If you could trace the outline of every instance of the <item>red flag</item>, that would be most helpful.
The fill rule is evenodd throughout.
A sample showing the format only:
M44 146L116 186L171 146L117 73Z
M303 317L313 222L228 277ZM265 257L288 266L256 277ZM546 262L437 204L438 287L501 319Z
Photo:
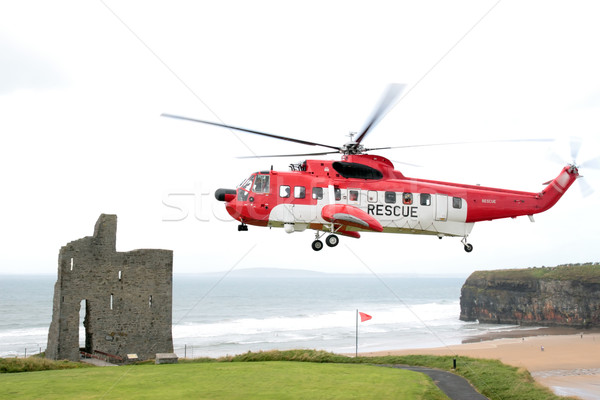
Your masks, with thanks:
M372 319L372 316L362 312L359 312L360 318L362 323L368 320Z

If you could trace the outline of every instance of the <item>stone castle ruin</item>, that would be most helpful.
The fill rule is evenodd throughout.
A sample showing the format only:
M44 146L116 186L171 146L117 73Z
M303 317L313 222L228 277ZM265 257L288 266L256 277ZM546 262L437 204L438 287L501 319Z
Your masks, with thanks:
M173 353L172 331L172 276L173 254L172 250L135 250L127 252L116 252L117 216L102 214L96 223L93 236L72 241L60 249L58 261L58 278L54 288L53 315L49 331L46 357L54 360L65 359L75 361L80 360L80 310L85 310L83 325L85 329L85 344L81 350L90 355L103 358L113 362L124 362L128 355L136 354L139 360L153 359L156 353Z

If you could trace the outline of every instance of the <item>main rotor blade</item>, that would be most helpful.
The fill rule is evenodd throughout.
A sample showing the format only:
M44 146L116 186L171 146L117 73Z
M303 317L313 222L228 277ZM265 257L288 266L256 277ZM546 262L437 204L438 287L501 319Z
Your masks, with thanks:
M400 161L394 160L390 160L395 164L393 165L400 164L413 167L421 168L424 166L422 165L416 164Z
M207 121L186 117L163 113L161 116L171 118L196 122L225 128L239 131L254 134L268 137L281 140L284 140L305 145L318 146L334 149L339 151L339 147L333 146L292 138L271 134L228 125Z
M551 162L558 165L565 165L569 163L562 157L555 152L553 151L548 151L546 155L546 159Z
M455 145L474 144L497 143L524 142L551 142L555 139L502 139L500 140L491 140L473 141L451 142L440 143L408 145L398 146L384 147L372 148L367 149L364 151L383 150L393 149L408 148L425 147L444 146Z
M275 155L253 156L245 156L235 157L239 159L260 158L266 158L287 157L296 157L311 156L315 156L333 154L337 154L340 152L338 151L332 151L328 152L307 153L297 154L289 154Z
M581 168L585 168L600 169L600 157L596 157L596 158L591 159L584 162L580 165Z
M367 135L383 118L395 105L406 87L404 84L390 84L387 88L379 102L370 117L366 122L364 126L356 140L356 143L360 144L361 142Z
M581 194L584 198L589 196L593 194L594 190L581 175L577 181L580 187Z
M575 162L582 144L582 139L577 137L571 137L570 141L571 157L572 162Z

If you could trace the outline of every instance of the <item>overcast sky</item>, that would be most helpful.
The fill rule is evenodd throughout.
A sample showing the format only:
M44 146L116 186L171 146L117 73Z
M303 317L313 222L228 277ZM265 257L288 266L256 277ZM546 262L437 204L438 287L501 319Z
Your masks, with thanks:
M600 54L598 50L600 5L595 1L474 1L272 2L120 1L24 1L0 3L0 167L2 172L0 248L0 273L56 273L59 247L90 234L100 213L118 214L118 251L157 247L174 250L174 273L201 272L258 267L301 268L327 272L453 274L468 276L473 270L600 261L599 240L600 171L581 170L596 193L583 198L575 185L555 207L530 221L526 218L477 223L469 239L475 251L465 254L459 239L366 233L358 240L342 237L340 245L317 253L310 248L314 232L287 234L282 230L253 227L241 234L212 194L218 187L233 188L254 171L274 168L282 171L299 158L240 160L235 156L315 151L302 146L160 117L161 113L179 114L332 145L343 145L349 132L359 130L389 82L408 84L406 94L369 136L366 144L371 147L489 139L554 138L554 143L485 145L404 150L380 153L392 160L418 164L423 168L395 164L407 176L538 192L544 182L557 176L563 165L549 161L548 153L557 152L568 162L570 137L584 139L578 162L600 156Z

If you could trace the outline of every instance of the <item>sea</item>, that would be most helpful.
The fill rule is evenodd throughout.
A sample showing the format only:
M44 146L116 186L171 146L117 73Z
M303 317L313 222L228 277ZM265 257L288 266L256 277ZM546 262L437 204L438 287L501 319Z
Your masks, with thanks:
M216 357L277 349L315 349L345 354L415 348L440 347L461 343L465 339L495 331L514 329L509 325L491 325L460 321L460 291L465 279L452 277L413 277L386 275L340 275L296 270L255 269L199 275L174 275L172 330L174 349L178 356L187 358ZM23 357L45 351L51 319L55 275L1 275L0 283L0 357ZM85 329L80 322L80 343L84 345ZM372 318L361 322L357 312L368 314Z

